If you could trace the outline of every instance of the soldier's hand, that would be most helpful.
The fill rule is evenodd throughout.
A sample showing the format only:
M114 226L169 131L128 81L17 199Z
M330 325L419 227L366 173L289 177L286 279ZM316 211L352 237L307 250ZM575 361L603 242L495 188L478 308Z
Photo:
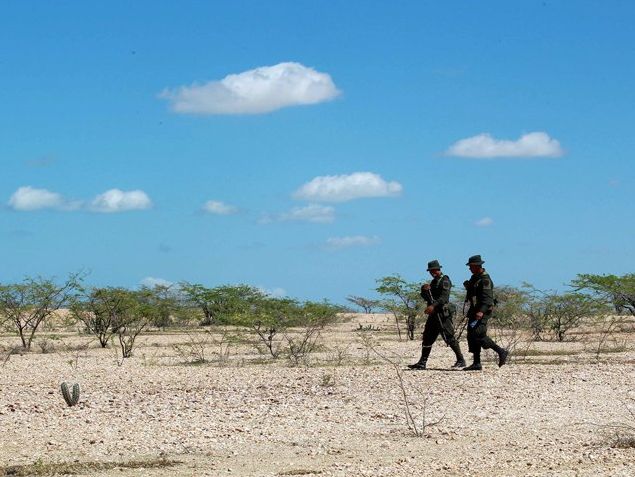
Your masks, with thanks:
M429 306L428 305L424 311L424 313L428 315L432 313L434 310L434 306L430 305Z
M469 286L469 282L470 281L466 280L463 283L463 285L467 290Z
M484 313L480 311L476 313L475 317L479 320L484 316Z
M423 285L422 284L421 289L422 291L426 291L430 290L430 284L427 284L427 283Z

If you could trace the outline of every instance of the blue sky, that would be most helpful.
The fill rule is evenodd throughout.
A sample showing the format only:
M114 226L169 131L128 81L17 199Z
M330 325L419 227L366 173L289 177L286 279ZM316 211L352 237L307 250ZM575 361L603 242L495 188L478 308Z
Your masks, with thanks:
M343 303L347 295L374 296L375 280L397 272L413 283L427 279L426 262L437 258L457 285L469 276L467 257L480 253L495 283L560 289L579 273L631 273L635 270L633 172L635 109L635 9L630 1L469 1L447 2L415 1L393 2L366 1L4 2L0 19L0 189L1 283L20 281L27 275L60 276L81 269L90 270L90 284L135 287L141 283L190 281L208 286L246 283L283 296Z

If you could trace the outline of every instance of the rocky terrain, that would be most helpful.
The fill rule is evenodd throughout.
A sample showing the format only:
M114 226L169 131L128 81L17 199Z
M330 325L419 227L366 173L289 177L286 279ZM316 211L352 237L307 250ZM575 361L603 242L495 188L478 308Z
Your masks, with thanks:
M322 333L320 348L297 367L285 358L274 360L248 343L255 338L246 331L243 339L220 343L220 335L208 342L196 333L146 333L140 337L133 358L119 359L116 346L100 349L95 340L72 333L40 333L45 342L28 353L9 354L18 343L15 337L3 335L0 340L3 351L0 388L0 475L51 475L64 473L85 476L415 476L635 476L635 445L632 440L635 424L635 347L632 332L619 334L620 345L596 357L592 343L539 343L516 354L511 364L499 369L493 361L486 361L482 373L450 370L454 355L440 341L434 346L427 371L405 371L405 365L418 357L420 342L398 341L389 319L382 315L357 315ZM67 407L60 391L60 382L81 383L79 404ZM196 346L202 344L208 361L196 364ZM405 411L406 402L415 422L408 424Z

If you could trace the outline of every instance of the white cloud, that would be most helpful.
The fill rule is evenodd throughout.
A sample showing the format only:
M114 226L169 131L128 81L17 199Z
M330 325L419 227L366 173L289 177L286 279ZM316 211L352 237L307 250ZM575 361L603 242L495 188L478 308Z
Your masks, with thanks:
M483 217L475 222L475 225L481 227L485 227L490 226L494 224L494 220L492 218L488 217Z
M140 190L136 190L127 192L116 189L112 189L96 196L87 206L88 210L95 212L111 213L142 209L147 209L152 206L152 202L146 193Z
M490 135L485 133L465 139L459 141L454 144L446 151L446 155L471 158L479 158L483 159L490 158L513 157L559 157L563 155L564 151L558 141L550 138L548 134L543 132L533 132L521 136L517 141L503 140L496 140Z
M279 287L271 289L269 289L262 287L257 287L260 291L268 296L276 298L283 298L287 296L287 293L285 289Z
M160 278L148 277L147 277L142 280L141 280L140 284L147 287L152 288L156 286L162 286L169 287L173 285L173 282L168 281Z
M219 81L211 81L201 85L182 86L174 90L166 89L158 96L169 101L173 111L179 113L209 114L258 114L272 111L289 106L314 104L335 98L340 94L329 75L292 61L271 66L266 66L236 74L229 75Z
M333 207L316 204L310 204L306 206L294 208L290 211L276 214L264 214L259 220L260 223L284 222L301 222L324 223L332 223L335 219L335 211Z
M328 238L326 241L326 247L333 250L351 247L366 246L375 245L381 243L381 239L376 236L369 237L365 236L343 236L345 237Z
M293 198L300 200L319 202L342 202L356 199L372 197L391 197L400 195L403 189L401 185L397 182L386 182L380 175L369 172L358 172L348 175L319 176L306 183L293 193Z
M152 202L145 192L138 190L127 192L116 189L112 189L96 196L90 201L71 201L60 194L43 189L38 189L28 186L18 188L10 198L8 204L10 208L20 211L33 211L45 209L70 211L75 210L85 210L91 212L120 212L138 209L146 209L152 207Z
M230 215L237 214L241 211L238 207L220 202L222 201L208 200L203 207L203 210L209 213L217 215Z
M43 189L37 189L30 186L25 186L18 189L10 198L8 204L13 209L19 211L32 211L45 209L60 210L72 210L78 208L80 203L70 201L60 194Z

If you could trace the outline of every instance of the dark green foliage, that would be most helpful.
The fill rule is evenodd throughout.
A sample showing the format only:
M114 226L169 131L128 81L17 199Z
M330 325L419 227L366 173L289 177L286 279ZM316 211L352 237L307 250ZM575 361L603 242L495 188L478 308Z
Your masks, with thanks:
M229 324L239 316L245 313L254 305L259 302L267 296L259 289L246 285L224 285L212 288L207 288L199 284L191 284L187 282L180 282L179 287L184 306L193 306L199 308L203 314L203 318L200 324L204 326L219 324Z

